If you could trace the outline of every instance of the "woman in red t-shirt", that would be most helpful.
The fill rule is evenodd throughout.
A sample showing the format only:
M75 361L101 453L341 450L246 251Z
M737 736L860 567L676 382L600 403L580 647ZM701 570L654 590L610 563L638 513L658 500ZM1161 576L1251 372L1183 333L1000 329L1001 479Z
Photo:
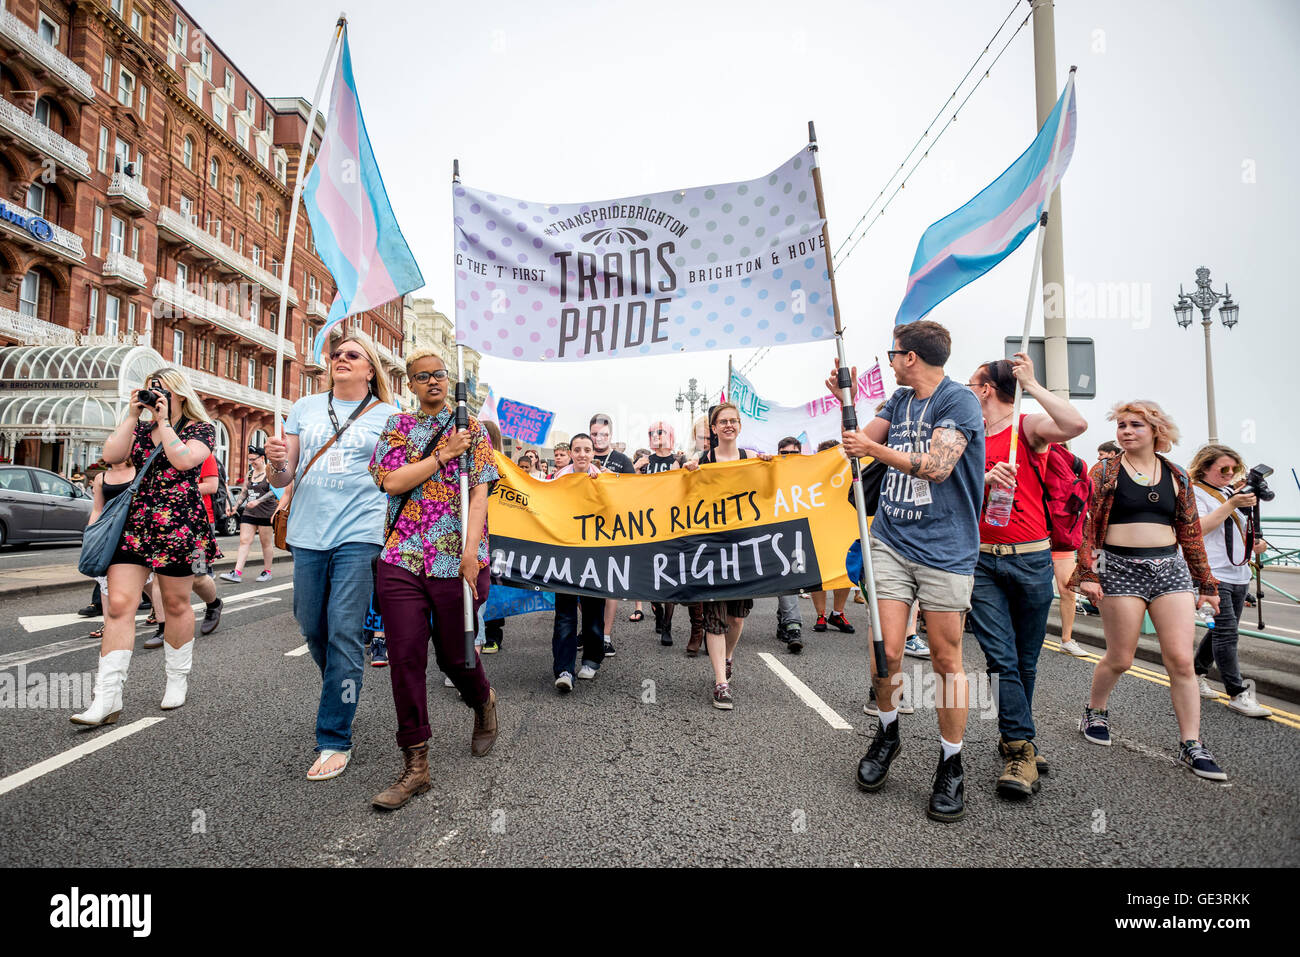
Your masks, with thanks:
M996 787L1001 794L1027 796L1039 790L1038 772L1046 766L1036 750L1032 703L1037 664L1053 594L1053 567L1041 481L1050 442L1065 442L1085 432L1088 422L1069 402L1047 391L1034 378L1032 362L1023 352L1011 359L987 362L978 367L968 384L980 402L986 425L986 506L980 522L980 553L975 572L970 614L971 627L985 654L989 674L998 680L1000 751L1007 763ZM987 496L995 488L1015 489L1010 517L1004 526L989 523L987 512ZM1018 424L1013 422L1016 381L1025 395L1036 400L1045 412L1020 415ZM1018 449L1014 471L1009 460L1014 423L1018 430Z

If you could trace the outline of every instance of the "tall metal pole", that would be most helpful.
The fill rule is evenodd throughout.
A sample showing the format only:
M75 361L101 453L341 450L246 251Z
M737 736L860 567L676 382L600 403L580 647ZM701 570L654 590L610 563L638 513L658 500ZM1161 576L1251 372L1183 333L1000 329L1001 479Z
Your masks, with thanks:
M289 218L279 306L274 377L274 406L275 436L282 439L282 372L286 339L286 324L287 305L292 275L291 270L296 234L296 226L304 179L305 168L321 96L334 56L338 41L345 31L347 22L345 14L340 12L335 29L310 107L306 131L298 160L296 177Z
M1069 393L1066 304L1064 294L1064 275L1060 188L1052 195L1051 206L1054 212L1046 227L1041 256L1042 263L1045 352L1044 385L1054 394L1068 399ZM1037 126L1041 128L1051 113L1057 100L1053 0L1032 0Z
M838 362L837 387L840 391L842 423L843 430L855 430L858 424L852 394L853 382L844 347L843 330L834 277L834 269L818 155L818 149L813 121L808 121L809 148L812 165L812 178L820 216L823 220L822 234L836 328L835 337ZM875 675L881 680L889 679L889 672L876 592L867 517L859 464L856 457L849 457L853 492L858 522L863 569L863 583L866 587L875 664Z
M1205 347L1205 367L1207 406L1208 439L1209 443L1214 444L1218 442L1216 409L1211 350L1211 327L1212 323L1209 309L1203 309L1203 324Z
M463 618L466 668L474 663L476 628L472 591L469 582L462 576ZM455 391L457 403L455 417L457 432L465 432L470 427L467 403L467 386L463 378L463 345L457 343L457 381ZM458 458L460 501L460 519L463 550L468 537L469 503L469 449ZM453 190L460 182L458 158L453 163ZM458 308L455 313L458 324Z

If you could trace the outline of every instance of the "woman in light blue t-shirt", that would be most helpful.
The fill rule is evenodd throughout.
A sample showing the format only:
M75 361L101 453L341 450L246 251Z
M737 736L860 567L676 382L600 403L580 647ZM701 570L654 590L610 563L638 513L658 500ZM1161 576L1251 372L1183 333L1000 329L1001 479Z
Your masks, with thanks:
M398 412L372 340L359 330L350 328L334 345L329 357L328 392L307 396L295 402L286 423L284 438L267 440L268 477L275 488L295 483L286 539L294 554L294 613L322 679L316 722L316 760L306 774L310 780L326 780L340 775L350 762L353 723L364 671L363 629L373 589L372 563L381 548L387 498L375 485L368 470L372 453L389 415ZM337 433L339 438L317 458L324 446Z

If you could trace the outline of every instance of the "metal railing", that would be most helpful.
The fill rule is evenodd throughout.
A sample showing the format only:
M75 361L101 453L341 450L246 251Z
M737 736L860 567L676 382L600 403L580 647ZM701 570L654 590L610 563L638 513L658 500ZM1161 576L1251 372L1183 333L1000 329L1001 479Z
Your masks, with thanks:
M0 98L0 124L25 140L42 153L58 161L61 166L84 179L89 179L91 171L87 153L8 100Z
M87 100L93 100L95 95L90 75L56 48L42 40L39 35L8 10L0 9L0 36L5 37L43 64L70 87Z

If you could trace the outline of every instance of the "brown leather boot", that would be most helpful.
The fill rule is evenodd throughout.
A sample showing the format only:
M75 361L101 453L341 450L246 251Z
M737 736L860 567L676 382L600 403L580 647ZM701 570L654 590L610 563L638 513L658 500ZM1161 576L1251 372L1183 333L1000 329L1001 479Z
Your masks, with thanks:
M475 719L471 742L471 752L473 756L484 756L490 751L497 737L498 727L496 705L497 697L494 689L490 689L489 698L484 704L475 707Z
M428 763L428 742L419 745L402 748L404 760L404 770L397 782L372 798L372 804L376 809L389 811L401 808L414 796L427 792L431 787Z
M699 603L693 603L688 606L689 617L691 624L691 629L686 651L687 657L697 657L704 640L703 606Z
M1020 796L1027 797L1039 791L1040 783L1035 758L1035 749L1031 742L1021 740L1008 740L1000 748L1006 761L1004 772L997 781L997 792L1006 796Z

